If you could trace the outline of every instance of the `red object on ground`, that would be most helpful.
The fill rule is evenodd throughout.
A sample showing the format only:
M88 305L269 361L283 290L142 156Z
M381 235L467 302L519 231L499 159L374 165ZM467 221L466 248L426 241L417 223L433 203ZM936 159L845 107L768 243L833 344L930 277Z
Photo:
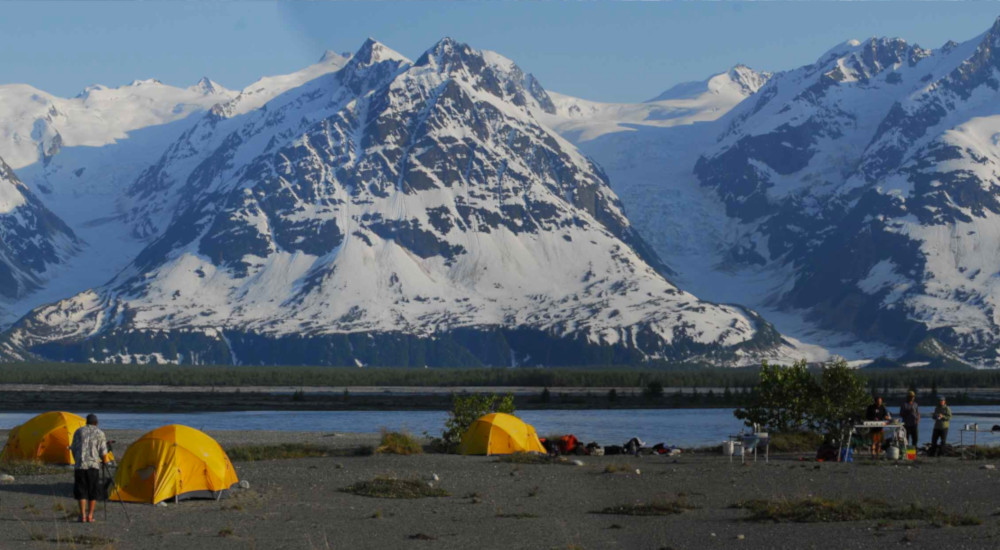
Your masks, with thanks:
M569 435L565 435L558 438L557 444L561 453L570 453L580 444L577 438L574 435L570 434Z

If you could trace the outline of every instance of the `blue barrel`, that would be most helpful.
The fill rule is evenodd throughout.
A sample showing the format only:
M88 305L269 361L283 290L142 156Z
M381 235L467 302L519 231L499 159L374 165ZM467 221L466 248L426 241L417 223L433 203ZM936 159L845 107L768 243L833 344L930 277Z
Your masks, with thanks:
M853 449L849 446L842 449L840 458L841 462L853 462Z

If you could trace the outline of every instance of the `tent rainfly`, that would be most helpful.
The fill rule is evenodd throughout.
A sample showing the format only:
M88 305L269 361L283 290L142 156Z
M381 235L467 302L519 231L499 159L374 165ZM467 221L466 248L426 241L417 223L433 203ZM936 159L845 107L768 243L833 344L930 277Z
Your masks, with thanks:
M176 500L195 498L219 498L239 482L231 461L218 443L205 433L190 427L175 424L160 427L142 436L127 449L120 463L109 493L111 500L155 504L172 498Z
M75 414L59 411L53 411L40 414L9 431L7 444L0 455L0 460L5 461L21 460L30 461L38 461L50 464L74 464L70 447L74 433L86 423L85 419Z
M486 455L509 454L520 452L545 452L533 427L525 423L515 416L503 413L490 413L474 421L462 437L459 447L459 453L465 455Z

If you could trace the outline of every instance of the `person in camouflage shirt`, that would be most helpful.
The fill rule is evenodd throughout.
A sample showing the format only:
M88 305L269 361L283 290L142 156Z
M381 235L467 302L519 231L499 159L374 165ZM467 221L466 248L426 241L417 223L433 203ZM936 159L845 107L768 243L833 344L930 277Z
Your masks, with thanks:
M94 514L97 501L100 497L100 469L108 452L106 436L97 426L98 420L96 414L87 415L87 424L77 430L73 435L71 450L75 464L74 477L74 498L79 501L80 513L80 523L94 522Z
M935 409L933 415L935 422L932 433L931 446L928 453L932 456L941 456L946 445L952 411L947 405L945 396L938 396L938 405Z

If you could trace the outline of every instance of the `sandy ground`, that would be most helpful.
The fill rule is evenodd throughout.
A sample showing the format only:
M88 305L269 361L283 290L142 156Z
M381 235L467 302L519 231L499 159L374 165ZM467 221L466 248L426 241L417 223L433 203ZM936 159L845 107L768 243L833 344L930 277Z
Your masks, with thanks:
M914 463L816 464L785 455L745 466L720 456L699 454L676 457L580 457L584 466L506 464L493 458L444 455L394 456L344 456L235 464L240 477L252 486L220 501L187 501L162 507L128 504L129 524L120 503L108 503L106 522L99 506L96 525L72 523L71 475L26 476L0 486L0 548L243 549L414 548L632 549L773 548L1000 548L1000 522L997 518L1000 471L984 469L986 462L922 459ZM983 519L982 526L937 528L922 522L893 522L884 526L875 521L815 524L750 523L733 504L748 498L796 499L811 496L831 498L875 498L898 504L936 505ZM441 479L435 484L451 493L449 497L403 500L366 498L338 491L352 483L384 475L428 480L435 473ZM308 442L344 449L375 443L376 435L272 432L213 432L222 445ZM593 514L607 506L675 499L680 495L699 508L665 518ZM83 534L112 541L93 545L69 541ZM109 430L109 436L123 443L141 434ZM627 473L604 473L608 464L628 465Z

